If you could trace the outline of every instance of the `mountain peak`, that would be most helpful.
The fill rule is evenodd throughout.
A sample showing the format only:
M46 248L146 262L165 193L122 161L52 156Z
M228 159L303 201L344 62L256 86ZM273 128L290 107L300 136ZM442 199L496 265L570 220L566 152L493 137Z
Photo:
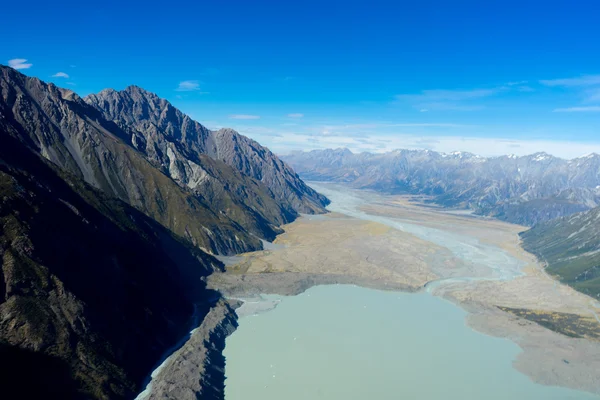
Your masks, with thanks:
M533 161L537 161L537 162L550 160L555 158L555 157L545 152L536 152L529 157L531 157Z
M130 85L121 91L123 92L131 94L138 94L145 97L150 97L154 98L159 99L159 98L156 94L141 87L136 85Z

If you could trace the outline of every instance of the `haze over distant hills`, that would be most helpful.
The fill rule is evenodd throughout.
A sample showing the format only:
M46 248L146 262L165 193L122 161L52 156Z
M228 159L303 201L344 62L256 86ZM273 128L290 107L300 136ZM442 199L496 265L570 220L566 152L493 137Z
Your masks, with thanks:
M468 152L440 153L428 150L398 150L386 153L353 153L347 149L328 149L305 152L293 152L282 158L293 166L302 177L308 180L343 182L356 188L377 190L388 193L399 193L426 195L431 197L431 201L442 206L472 209L477 213L524 225L531 225L595 207L600 204L600 155L592 154L566 161L543 152L525 156L482 157Z

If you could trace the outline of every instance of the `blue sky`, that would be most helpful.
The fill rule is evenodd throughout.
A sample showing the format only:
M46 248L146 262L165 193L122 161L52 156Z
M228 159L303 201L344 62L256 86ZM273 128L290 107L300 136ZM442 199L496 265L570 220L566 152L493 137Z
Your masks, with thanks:
M429 148L442 151L465 150L487 155L510 153L524 154L542 150L568 158L600 150L600 29L597 21L600 5L597 1L437 1L302 1L267 1L131 2L11 2L2 5L0 62L19 67L21 72L68 87L83 95L109 87L121 89L132 83L157 93L210 128L230 126L283 154L289 150L346 146L354 150L382 151L397 148Z

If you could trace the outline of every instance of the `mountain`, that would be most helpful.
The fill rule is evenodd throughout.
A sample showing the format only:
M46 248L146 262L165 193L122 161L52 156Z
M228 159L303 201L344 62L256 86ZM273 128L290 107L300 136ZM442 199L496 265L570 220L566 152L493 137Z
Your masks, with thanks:
M10 68L0 66L0 127L8 134L23 142L49 160L108 194L119 198L135 207L200 248L212 253L231 254L262 248L261 238L271 240L280 232L279 226L294 219L298 212L324 212L323 205L327 200L305 186L292 170L263 148L263 153L272 155L271 164L276 166L264 177L270 177L268 181L263 182L215 158L169 141L155 142L147 149L139 144L146 136L151 137L149 128L142 134L133 126L120 125L106 119L101 112L72 92L21 74ZM228 154L231 159L245 158L246 153L234 154L239 146L234 146ZM274 181L281 183L270 188L269 184ZM182 115L171 107L168 112ZM291 199L286 202L279 202L286 196ZM288 192L280 190L285 183ZM186 117L182 117L188 123L194 123ZM240 136L239 141L250 142ZM190 143L195 143L194 139L188 137Z
M557 219L538 225L527 231L521 233L522 242L525 249L535 255L547 264L546 271L551 274L556 276L562 281L595 298L600 300L600 206L588 211Z
M225 163L246 176L261 182L269 189L271 195L283 209L283 213L289 218L301 213L315 213L323 212L323 207L328 204L328 200L307 186L288 165L283 162L265 147L231 129L210 130L175 108L167 101L136 86L130 86L121 91L109 89L87 96L84 101L100 110L105 118L130 131L129 143L138 150L147 155L153 164L182 185L194 190L199 190L198 174L194 174L194 166L202 164L202 157L208 157Z
M229 130L210 132L153 94L134 87L127 89L140 95L134 106L119 98L110 103L123 112L113 118L89 98L87 102L74 93L0 65L0 309L0 383L6 398L132 399L162 356L202 321L211 323L199 331L218 337L222 348L225 334L235 328L234 313L218 293L206 289L204 278L223 265L209 253L230 254L263 248L261 239L273 239L281 230L280 225L292 221L300 212L321 213L329 200L307 187L289 166L255 142ZM202 376L202 389L218 397L223 393L223 365L205 358L203 368L209 376ZM210 342L213 353L221 348ZM130 113L136 120L124 121Z
M304 179L343 182L357 188L366 188L391 193L419 194L430 196L432 202L445 206L472 209L479 214L488 215L519 224L532 225L558 217L589 209L600 204L600 155L594 154L571 160L564 160L545 153L538 153L523 157L507 156L486 158L465 152L442 153L426 150L398 150L381 154L366 153L355 154L346 149L329 149L306 152L295 152L283 157Z
M92 187L73 174L62 170L40 156L20 141L0 129L0 382L3 398L122 399L134 397L144 379L165 351L189 331L193 317L200 320L207 314L216 294L206 289L201 278L222 267L220 262L196 248L135 208Z

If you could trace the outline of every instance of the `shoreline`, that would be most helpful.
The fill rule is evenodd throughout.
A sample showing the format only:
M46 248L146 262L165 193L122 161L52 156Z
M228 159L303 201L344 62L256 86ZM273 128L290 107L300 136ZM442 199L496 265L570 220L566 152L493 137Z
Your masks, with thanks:
M477 272L444 249L407 233L398 231L374 222L362 221L350 216L333 212L319 218L301 218L283 227L285 232L277 236L274 247L237 256L238 264L228 266L226 272L216 272L207 278L208 287L219 291L230 302L261 295L295 296L314 286L341 284L359 286L383 291L415 292L427 291L427 283ZM563 312L582 313L581 293L545 274L538 259L521 247L518 232L526 228L500 221L449 214L438 220L439 210L421 210L422 217L411 216L410 222L437 229L450 221L456 221L456 231L476 237L482 244L498 247L511 256L523 262L521 269L524 275L505 281L483 280L479 281L446 283L434 288L431 294L441 298L466 311L465 325L479 333L510 340L522 349L513 362L513 367L537 383L550 386L560 386L600 394L600 384L592 372L600 370L600 342L569 337L499 307L537 306L546 313ZM180 395L182 386L200 391L191 378L200 371L199 366L176 360L156 378L160 381L176 382ZM182 348L190 358L205 351L190 339ZM225 380L224 360L208 373L214 378ZM222 357L226 336L235 330L224 326L217 343ZM403 212L411 212L416 205L397 207ZM540 291L524 297L532 288ZM233 316L224 314L220 317L226 321ZM558 287L556 297L550 286ZM239 316L232 310L236 325ZM268 311L269 306L261 307L258 311ZM176 351L175 359L182 357ZM436 272L432 267L442 268ZM441 271L450 275L439 275Z
M210 400L220 400L224 399L225 377L225 359L223 354L226 338L234 332L238 325L238 317L234 309L240 306L239 302L221 298L211 308L199 326L191 331L188 339L162 363L152 374L152 378L144 390L137 396L135 400L153 400L164 399L195 400L199 398Z
M521 275L509 280L445 283L434 289L432 294L451 302L468 313L464 323L479 333L511 340L522 350L513 362L513 367L537 383L550 386L561 386L600 395L600 383L589 371L600 370L600 342L587 339L569 337L562 333L502 309L499 307L536 307L550 317L564 311L578 317L585 313L583 304L593 300L545 274L539 260L521 246L518 233L527 228L488 218L477 218L445 213L443 222L435 218L441 213L419 208L424 216L420 219L411 213L409 222L438 229L449 221L456 221L457 232L477 237L482 244L495 246L522 262ZM435 280L425 274L419 279L399 284L398 280L364 279L351 273L329 274L330 266L320 273L306 273L294 261L310 263L314 253L319 254L319 249L311 248L304 259L293 254L294 247L302 249L311 246L302 239L311 231L297 226L308 223L301 218L294 226L284 226L285 232L277 237L276 242L287 245L280 265L274 251L244 254L243 268L230 267L227 272L211 276L208 284L226 293L240 296L275 293L285 295L295 295L314 285L350 284L379 290L409 292L426 291L427 284ZM326 217L329 228L342 220L349 224L345 228L361 234L361 245L384 231L372 228L360 230L361 224L370 226L371 222L357 222L354 217L333 212ZM440 252L433 262L443 261L448 265L462 271L460 264ZM521 293L540 285L540 292L523 297ZM402 210L409 213L419 205L413 205ZM573 356L565 357L562 349L568 349ZM381 206L381 214L387 215L385 206ZM330 236L338 238L339 234L334 230ZM403 269L409 269L412 265L404 264ZM557 287L556 294L549 287ZM319 225L314 232L323 230ZM335 261L325 257L329 263ZM311 268L322 268L320 264ZM383 237L378 236L377 240L382 241ZM336 243L328 243L335 248Z

